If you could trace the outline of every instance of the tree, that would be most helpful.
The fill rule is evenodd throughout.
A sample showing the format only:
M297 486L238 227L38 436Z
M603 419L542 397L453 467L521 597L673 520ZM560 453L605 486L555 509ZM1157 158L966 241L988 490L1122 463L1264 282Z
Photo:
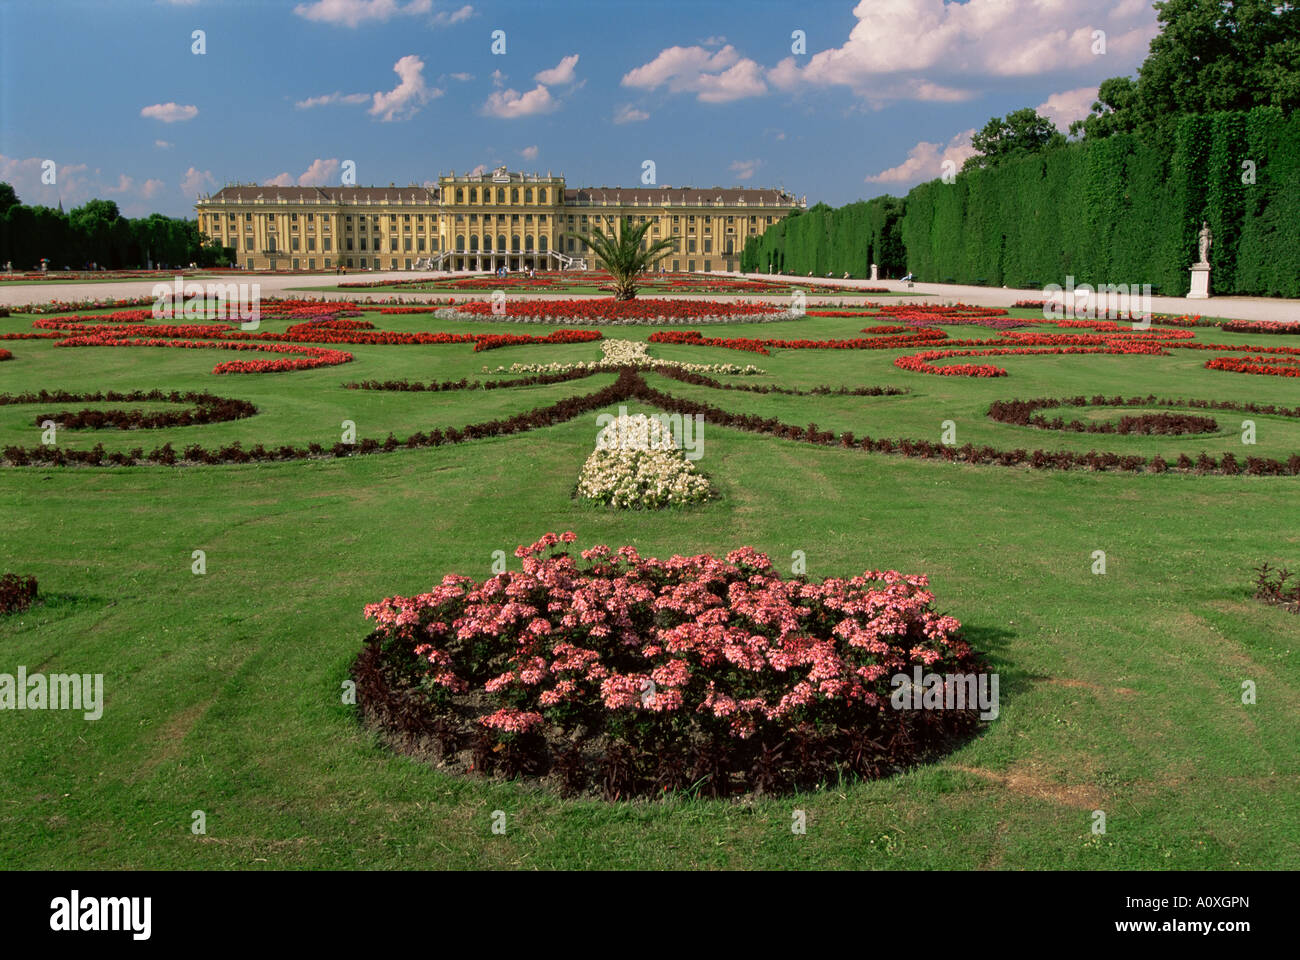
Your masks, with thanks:
M1273 0L1160 0L1154 4L1160 28L1135 79L1113 78L1103 83L1089 118L1071 127L1092 138L1133 130L1175 114L1250 109L1257 106L1275 106L1289 112L1300 106L1300 4Z
M1010 113L1004 118L994 117L977 133L972 136L972 146L979 152L966 160L962 170L991 167L1007 159L1056 147L1065 144L1065 138L1050 120L1040 116L1031 108L1024 108Z
M636 280L638 274L664 258L672 251L676 241L667 238L651 243L643 242L652 224L651 220L634 226L629 217L622 217L617 236L597 230L577 238L602 261L614 280L615 300L634 300L637 291Z
M0 182L0 217L2 217L13 207L19 205L19 200L12 185L6 182Z

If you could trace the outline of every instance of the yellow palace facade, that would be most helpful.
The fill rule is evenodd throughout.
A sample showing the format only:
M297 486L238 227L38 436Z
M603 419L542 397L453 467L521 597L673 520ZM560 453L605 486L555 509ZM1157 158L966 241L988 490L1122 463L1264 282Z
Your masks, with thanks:
M235 251L236 262L247 269L316 270L423 270L468 271L581 269L598 266L576 236L597 229L611 232L622 217L652 224L648 239L673 238L676 247L663 262L664 269L692 271L737 271L744 244L795 209L806 209L806 201L777 189L748 188L638 187L567 188L563 176L528 174L499 169L490 173L439 176L437 187L281 187L265 185L232 185L199 199L196 205L200 233Z

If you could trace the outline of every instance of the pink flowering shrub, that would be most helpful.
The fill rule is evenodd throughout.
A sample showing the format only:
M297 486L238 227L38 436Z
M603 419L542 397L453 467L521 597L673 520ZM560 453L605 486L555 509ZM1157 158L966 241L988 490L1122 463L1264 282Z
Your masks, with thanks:
M429 592L412 597L391 597L364 608L376 627L354 669L363 714L392 732L435 741L446 765L552 777L572 793L593 787L613 798L699 784L714 796L748 789L768 792L816 784L841 775L879 776L910 764L974 727L974 711L899 711L890 706L891 677L920 665L927 672L970 672L978 662L954 618L934 612L926 576L874 571L815 583L780 576L766 556L747 546L727 554L646 558L631 547L596 546L575 557L566 550L576 535L552 533L516 552L524 570L499 574L481 583L451 574Z

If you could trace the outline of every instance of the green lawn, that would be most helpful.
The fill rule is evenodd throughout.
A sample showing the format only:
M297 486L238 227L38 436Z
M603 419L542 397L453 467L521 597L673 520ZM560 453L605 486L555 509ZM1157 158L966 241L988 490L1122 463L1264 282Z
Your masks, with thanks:
M1300 567L1300 478L1127 475L961 466L803 444L706 425L702 468L722 496L694 508L635 514L583 505L569 495L598 430L594 414L527 434L410 452L257 466L0 469L0 570L36 575L44 601L27 613L0 619L0 671L104 673L107 704L98 722L56 711L0 712L0 865L11 868L976 868L1227 869L1300 867L1300 618L1249 600L1251 568L1261 562ZM389 595L424 591L448 572L488 576L493 553L571 528L583 547L600 541L660 556L754 545L786 569L800 549L814 578L884 567L930 574L940 607L958 618L1001 676L1001 716L944 761L890 779L747 803L682 799L621 804L567 801L524 784L458 779L384 748L341 701L341 684L367 630L362 605ZM1242 446L1239 414L1212 410L1222 429L1212 436L1148 437L1058 433L992 423L983 413L993 399L1138 394L1300 405L1296 381L1203 370L1208 353L1175 350L1170 357L995 357L1011 376L987 381L906 373L891 365L898 351L775 351L771 357L712 348L651 345L653 356L702 362L755 363L769 373L735 382L907 386L905 397L795 397L719 391L646 375L656 389L820 428L938 440L943 420L955 421L958 443L1140 453L1285 456L1300 450L1300 422L1256 415L1258 446ZM154 432L61 431L58 442L77 447L336 442L347 419L367 438L487 420L597 389L613 377L498 391L430 394L344 391L342 382L374 378L457 379L500 364L598 359L600 344L514 347L474 354L469 346L349 347L354 363L315 371L219 377L209 372L226 352L53 347L50 341L4 341L15 359L0 364L0 390L202 389L256 403L255 418ZM872 321L822 318L707 329L706 336L847 337ZM39 443L38 406L0 406L0 446ZM381 329L503 332L501 326L373 314ZM1300 346L1300 338L1198 332L1206 342ZM644 340L654 328L614 327L607 336ZM794 809L807 811L807 835L790 832ZM0 332L27 331L30 318L7 317ZM192 551L206 551L207 575L191 573ZM207 835L190 833L194 810L206 812ZM1106 835L1090 832L1094 809L1106 811ZM1093 551L1106 551L1107 574L1091 574ZM491 833L493 810L507 813L506 835ZM955 337L992 337L992 331L954 326ZM1259 689L1255 705L1240 702L1245 680Z

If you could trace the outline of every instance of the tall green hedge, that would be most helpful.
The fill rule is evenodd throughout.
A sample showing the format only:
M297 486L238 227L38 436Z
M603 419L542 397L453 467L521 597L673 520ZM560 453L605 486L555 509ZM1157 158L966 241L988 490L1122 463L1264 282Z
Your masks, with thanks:
M952 185L937 180L917 186L906 198L901 230L909 270L924 280L1016 286L1058 283L1071 274L1077 283L1156 284L1162 294L1183 295L1189 290L1189 267L1197 257L1197 237L1202 221L1208 221L1214 234L1212 292L1300 297L1300 117L1286 116L1274 107L1249 111L1180 116L1153 130L1087 141L960 175ZM1247 159L1255 164L1255 183L1242 182Z
M1181 296L1189 290L1189 267L1197 258L1197 235L1204 220L1213 230L1211 291L1220 294L1300 297L1300 118L1270 106L1249 111L1177 116L1154 129L1089 140L960 174L951 184L936 180L918 185L903 199L883 197L833 210L822 205L782 222L746 246L741 269L764 272L768 265L796 274L866 276L873 259L884 278L910 271L922 280L1018 287L1061 284L1071 275L1077 284L1154 284L1161 294ZM1254 164L1254 183L1243 182L1245 160Z
M834 276L870 277L870 264L877 263L880 277L899 277L905 270L905 254L899 229L903 211L903 200L886 196L833 209L823 204L784 219L760 236L750 238L742 252L741 269L747 272L767 272L770 264L774 271L803 275L825 276L828 272Z

